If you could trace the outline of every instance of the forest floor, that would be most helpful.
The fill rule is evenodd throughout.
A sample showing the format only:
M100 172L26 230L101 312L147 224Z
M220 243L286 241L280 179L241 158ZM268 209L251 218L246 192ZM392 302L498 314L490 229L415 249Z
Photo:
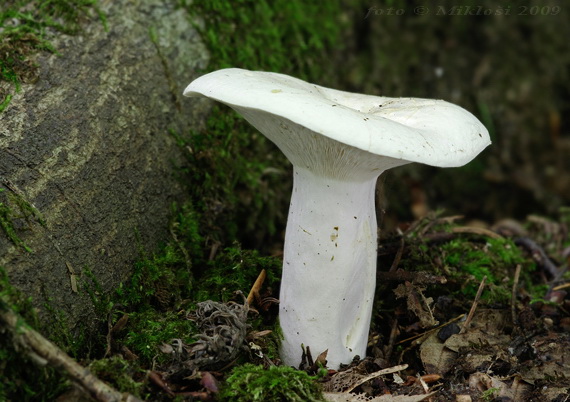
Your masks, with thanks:
M564 216L557 221L531 215L523 223L508 219L489 226L479 222L464 222L461 217L432 214L382 237L378 254L378 282L367 356L337 370L326 368L326 352L305 349L303 362L299 368L284 367L278 357L279 330L277 323L278 304L279 258L259 257L257 253L235 248L222 251L221 269L230 269L225 276L214 265L208 274L196 279L195 301L174 297L175 290L151 284L164 282L164 272L154 279L138 270L139 279L133 283L151 297L152 302L146 306L116 302L108 310L108 320L101 328L102 347L95 358L77 357L79 363L89 368L94 377L82 377L68 360L59 361L61 356L26 343L38 341L17 329L12 335L35 362L41 361L64 372L63 378L71 378L61 389L57 401L89 400L74 384L89 390L94 400L114 400L94 385L93 378L132 400L166 400L305 401L320 400L351 401L570 401L570 276L568 269L570 258L570 240L567 220ZM259 277L244 276L237 282L231 277L245 267ZM134 299L131 290L123 289L122 300ZM212 294L219 295L219 300L212 301ZM206 288L215 289L201 295Z
M399 228L382 239L379 249L378 287L367 357L338 370L326 369L326 353L308 350L301 368L325 391L330 400L467 401L570 401L570 276L568 272L570 249L568 222L562 217L559 222L532 215L524 222L505 220L492 225L475 222L462 223L462 217L444 217L432 214L425 218ZM227 289L248 293L251 306L245 307L243 294L226 303L202 302L195 310L177 314L196 323L202 334L187 344L180 339L160 346L161 352L171 357L151 371L150 382L158 394L185 396L205 400L221 399L231 399L239 389L249 395L259 394L256 400L310 400L291 384L284 386L291 395L270 393L272 379L252 381L261 375L254 367L268 368L281 365L275 347L278 295L273 288L259 280L249 289ZM119 339L112 349L128 356L128 350ZM292 378L286 370L278 379ZM111 327L109 338L121 329Z

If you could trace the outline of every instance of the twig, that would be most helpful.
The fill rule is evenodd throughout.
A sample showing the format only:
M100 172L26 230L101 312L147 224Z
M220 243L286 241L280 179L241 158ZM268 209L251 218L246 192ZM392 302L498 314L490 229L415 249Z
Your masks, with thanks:
M405 243L403 236L400 240L400 246L398 250L391 266L389 270L389 272L394 272L397 268L403 254Z
M398 332L398 319L395 319L392 325L392 326L388 343L385 349L385 358L388 362L393 352L395 340Z
M461 320L465 315L466 314L462 314L450 320L445 323L433 328L426 331L422 333L405 339L398 342L397 345L420 338L432 333L437 330L442 328L454 322Z
M460 331L459 333L461 334L465 332L471 322L475 312L485 284L486 278L486 276L484 276L480 284L476 295L473 303L463 327Z
M254 300L255 296L258 295L262 285L266 277L266 273L265 269L262 269L258 277L254 283L247 297L247 301L248 305L251 305Z
M547 255L543 248L530 238L522 237L514 240L514 242L517 246L525 248L529 252L533 258L551 278L557 280L560 276L560 272L558 268L550 259Z
M108 402L137 402L141 400L130 394L122 394L99 379L86 368L80 365L59 348L36 331L32 329L15 313L0 301L0 327L4 327L11 334L12 340L17 348L22 354L26 354L30 359L39 365L49 365L57 369L65 374L97 401Z
M552 290L557 291L557 290L561 290L566 288L570 288L570 283L564 283L566 284L562 284L553 288Z
M219 248L221 244L219 241L214 241L212 245L211 246L210 252L208 260L211 261L213 261Z
M520 276L521 268L521 264L517 264L515 271L514 281L513 284L512 288L511 305L511 309L512 319L513 325L516 325L518 321L516 315L516 291L517 289Z
M454 233L463 234L475 234L484 236L489 237L495 239L503 239L503 236L500 235L493 231L487 229L476 227L470 227L465 226L461 227L455 227L450 230Z
M497 239L502 239L504 237L490 230L481 228L463 226L465 227L458 227L452 228L450 232L439 232L427 233L422 236L420 240L414 239L406 239L406 248L419 244L447 242L456 238L460 235L471 235L489 237ZM381 256L392 254L398 251L401 246L401 241L392 241L394 242L380 244L378 250L378 255Z

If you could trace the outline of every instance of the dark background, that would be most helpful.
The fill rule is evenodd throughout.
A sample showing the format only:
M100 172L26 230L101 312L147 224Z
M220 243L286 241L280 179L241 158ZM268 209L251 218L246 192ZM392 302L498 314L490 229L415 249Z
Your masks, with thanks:
M416 205L415 212L442 208L451 213L459 213L491 222L504 217L522 218L531 213L557 216L560 207L570 203L570 99L569 90L570 54L569 50L570 24L567 7L560 1L499 2L487 1L469 2L400 2L384 1L361 5L361 12L349 15L355 30L353 36L346 41L348 57L340 61L342 86L348 90L394 97L402 96L439 98L461 105L477 116L489 130L493 144L465 168L441 169L412 165L389 172L384 177L387 211L397 220L413 217L411 206Z

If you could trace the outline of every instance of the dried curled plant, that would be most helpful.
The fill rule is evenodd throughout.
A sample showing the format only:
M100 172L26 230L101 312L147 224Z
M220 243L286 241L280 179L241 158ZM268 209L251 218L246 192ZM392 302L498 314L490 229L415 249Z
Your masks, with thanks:
M187 346L179 339L172 340L171 345L165 345L160 349L164 352L172 354L184 368L194 370L211 370L220 368L237 358L240 352L247 349L245 341L248 327L246 322L249 309L247 305L242 305L235 303L229 303L225 304L212 301L199 302L196 310L188 315L188 318L195 322L200 333L195 337L199 340Z

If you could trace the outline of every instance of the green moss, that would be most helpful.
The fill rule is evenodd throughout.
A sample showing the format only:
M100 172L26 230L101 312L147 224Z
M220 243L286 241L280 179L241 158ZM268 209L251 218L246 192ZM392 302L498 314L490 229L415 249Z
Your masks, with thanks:
M39 368L32 362L21 357L19 353L13 351L8 343L9 339L7 339L3 336L0 340L0 400L5 401L52 401L68 387L67 383L53 368Z
M90 297L96 313L98 317L104 318L109 314L113 306L113 302L108 294L104 291L100 282L90 269L85 268L82 273L81 287Z
M286 179L285 186L279 186L278 182L289 176L287 163L276 149L239 116L223 106L215 106L207 119L205 131L195 131L186 136L177 136L184 149L190 149L186 171L192 184L191 197L202 218L202 225L213 241L228 244L236 240L258 246L263 239L276 234L278 222L283 219L286 206L283 200L276 200L277 193L289 192Z
M156 356L161 356L157 347L163 343L168 343L175 338L181 338L188 343L195 332L193 323L177 312L182 310L183 300L193 300L194 275L192 271L193 267L201 267L204 263L203 240L199 228L198 216L192 204L188 203L180 206L173 206L173 220L170 225L171 240L158 251L150 255L141 249L142 257L135 265L133 274L129 280L121 284L108 304L120 308L119 313L128 315L129 319L127 327L116 340L123 343L145 363L150 364Z
M85 358L88 353L91 338L85 324L78 322L73 330L73 332L69 329L74 327L69 323L67 314L54 308L49 303L44 303L44 308L46 312L46 316L42 321L41 327L41 332L68 354L72 357L77 358L81 357Z
M197 302L207 300L227 301L235 298L237 289L246 294L263 268L267 271L266 285L277 286L280 274L281 263L278 259L260 256L256 251L244 250L237 246L220 251L215 259L210 262L199 260L197 264L192 264L193 268L201 271L201 275L195 280L200 286L193 289L185 254L190 256L187 241L196 236L194 221L185 214L179 216L174 234L181 244L170 243L159 253L136 264L135 271L130 281L122 284L110 305L121 306L120 314L127 314L129 318L127 328L116 340L123 344L140 357L142 362L150 363L156 358L168 358L158 352L158 346L178 337L187 343L191 342L196 331L193 322L186 319L185 312ZM272 350L276 350L276 340L272 338L263 340ZM263 324L259 318L253 325L256 329ZM181 252L182 248L186 248L186 253ZM185 227L187 236L183 236Z
M134 309L151 306L164 309L182 299L190 297L193 284L193 276L192 269L193 265L201 265L204 259L203 240L199 228L199 218L191 202L180 206L173 205L173 219L170 225L171 240L157 252L149 255L141 249L141 259L135 264L134 271L129 281L121 284L117 291L116 303Z
M17 227L31 227L31 222L35 221L44 227L45 223L39 211L32 205L20 194L14 191L6 192L4 188L0 188L0 228L11 242L29 252L33 252L23 241L18 234Z
M182 290L184 285L191 287L190 274L185 263L184 255L178 250L174 244L168 244L160 253L147 257L136 263L133 274L128 285L122 284L118 291L120 302L131 307L136 307L142 305L152 305L158 308L164 308L172 304L176 300L180 299Z
M321 75L327 67L322 64L330 55L331 49L339 46L338 38L343 28L347 26L347 21L342 21L343 9L342 1L336 0L330 1L325 4L313 3L296 0L291 1L283 0L268 1L240 0L231 3L224 0L216 0L205 2L183 3L191 13L199 16L205 20L205 26L198 28L208 47L212 60L209 66L209 70L231 67L236 67L293 73L304 79L324 79ZM332 70L326 72L331 74Z
M17 246L21 246L28 251L31 251L23 242L16 233L14 226L12 222L12 210L3 203L0 203L0 227L9 240Z
M268 402L289 401L293 402L320 401L324 400L321 390L315 378L310 376L306 373L286 366L272 366L266 369L262 366L257 366L246 364L233 369L220 394L220 401L237 401L244 402L253 401Z
M13 92L19 92L22 83L32 83L36 81L39 74L37 64L33 61L33 56L40 51L57 52L49 41L54 32L69 34L74 34L78 32L82 21L93 17L93 11L105 25L105 18L98 8L98 0L5 0L0 10L0 55L0 80L10 83ZM12 97L12 93L8 90L4 91L0 87L0 113L7 107Z
M9 278L5 269L0 265L0 308L9 308L16 313L21 315L29 322L37 325L37 317L30 298L24 295L10 284Z
M195 324L184 316L184 312L179 313L171 311L167 312L161 312L151 309L147 309L140 312L132 312L128 314L129 318L128 326L125 335L117 340L125 345L140 358L141 364L150 365L154 362L162 362L168 359L168 355L161 353L158 348L161 344L165 343L169 344L173 339L181 339L186 343L191 343L193 336L196 332Z
M486 402L495 400L496 396L496 394L501 390L498 388L492 387L482 392L480 396L482 401L484 401Z
M101 359L93 362L89 365L89 369L99 378L112 386L119 391L129 393L134 396L141 397L141 392L145 386L145 382L138 382L133 379L138 377L140 379L144 378L144 371L118 356L114 356L106 359Z
M469 297L474 297L481 281L485 276L489 291L482 294L482 299L491 302L501 302L505 303L510 300L511 294L507 279L511 277L516 264L523 264L525 260L519 248L509 239L502 239L486 238L485 243L472 242L462 238L457 238L441 246L440 250L443 257L443 261L451 275L456 280L463 283L462 293Z
M279 282L280 278L282 261L276 258L260 256L258 252L254 250L243 250L240 246L236 246L223 250L214 261L210 264L200 280L200 287L196 291L194 297L196 301L212 300L225 302L235 298L235 292L239 290L246 296L263 268L266 270L267 276L264 286L275 288Z
M432 272L446 278L448 282L442 290L449 294L459 295L461 299L473 300L482 279L486 276L486 287L481 299L491 303L505 303L510 301L512 280L516 265L522 264L521 281L531 287L526 290L533 294L542 294L538 288L534 288L532 277L535 267L534 263L525 258L521 250L509 238L493 238L484 236L464 235L456 234L449 240L441 242L424 242L422 235L412 235L409 240L415 243L410 246L400 262L400 268L409 271L421 271ZM430 230L435 233L441 233L450 232L454 224L445 223L431 226ZM425 226L431 223L427 221L418 226L417 233L421 232Z

